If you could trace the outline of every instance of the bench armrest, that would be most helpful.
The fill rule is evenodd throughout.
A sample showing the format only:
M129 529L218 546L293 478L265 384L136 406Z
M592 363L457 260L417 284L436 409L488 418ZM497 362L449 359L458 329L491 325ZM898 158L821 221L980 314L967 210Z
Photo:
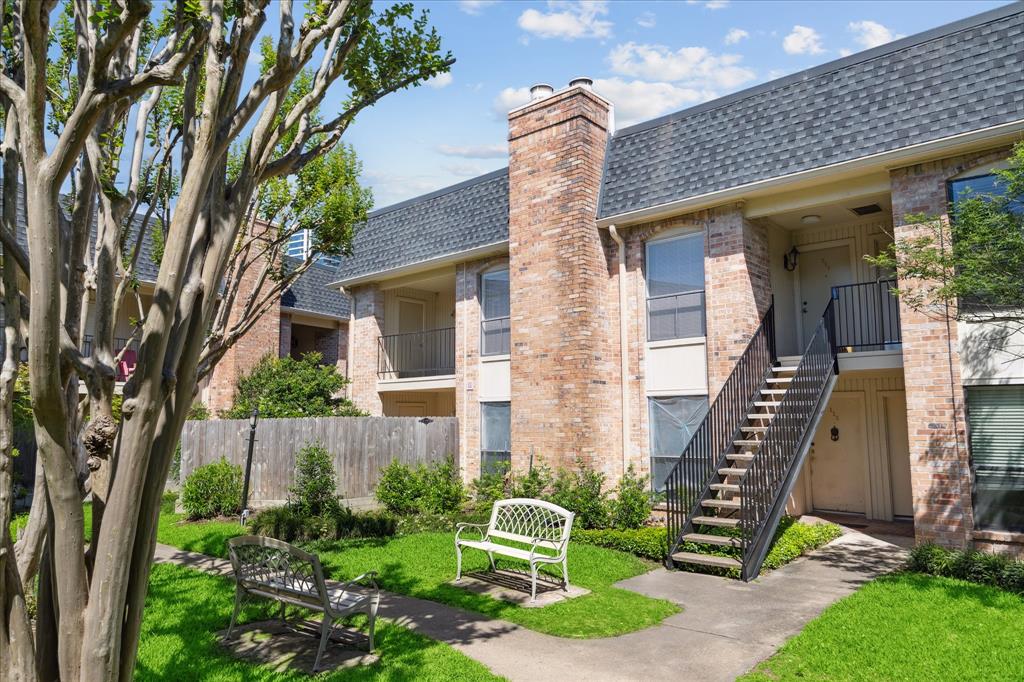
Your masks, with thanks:
M376 580L378 573L377 571L368 571L344 583L346 589L350 586L359 584L368 579L368 586L375 590L379 590Z
M457 543L460 539L462 532L468 529L475 529L480 535L482 541L487 535L488 524L463 523L465 522L456 524L456 534L455 539Z
M529 559L531 560L536 556L552 557L552 555L540 554L536 552L537 548L542 546L555 552L554 558L561 558L566 548L566 543L544 538L533 538L530 550L530 555Z

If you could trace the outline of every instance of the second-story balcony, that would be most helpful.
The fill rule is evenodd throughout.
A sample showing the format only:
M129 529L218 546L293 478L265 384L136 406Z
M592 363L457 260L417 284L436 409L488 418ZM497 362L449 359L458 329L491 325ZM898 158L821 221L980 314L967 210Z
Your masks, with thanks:
M381 336L378 341L378 377L383 380L407 379L448 376L455 375L455 327L438 329Z
M895 294L897 283L895 278L877 281L843 285L832 287L831 295L835 319L835 340L838 352L846 353L899 350L902 342L898 299Z

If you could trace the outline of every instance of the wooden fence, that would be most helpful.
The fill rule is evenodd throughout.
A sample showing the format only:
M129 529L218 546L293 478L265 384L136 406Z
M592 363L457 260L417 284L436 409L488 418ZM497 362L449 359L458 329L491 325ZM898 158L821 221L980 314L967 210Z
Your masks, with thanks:
M250 482L250 505L259 507L283 503L288 497L288 489L293 484L296 455L307 443L320 442L333 456L339 495L352 501L371 497L384 467L394 460L415 465L458 456L458 419L453 417L433 418L428 422L414 417L323 417L287 419L260 419L257 425ZM244 468L249 436L249 420L186 421L182 436L181 481L198 466L217 461L222 457Z

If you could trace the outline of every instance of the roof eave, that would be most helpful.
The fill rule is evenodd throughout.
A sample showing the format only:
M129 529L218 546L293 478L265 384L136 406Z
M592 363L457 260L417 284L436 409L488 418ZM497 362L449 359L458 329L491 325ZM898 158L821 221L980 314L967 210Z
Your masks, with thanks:
M938 157L954 155L982 145L995 146L1002 143L1010 143L1024 134L1024 118L1016 121L865 156L855 159L744 184L691 197L599 218L597 222L598 228L613 225L622 227L649 222L751 198L775 191L783 185L812 185L874 170L886 170L921 162Z
M389 269L342 279L329 284L328 287L340 289L411 274L443 266L507 252L509 243L507 239L477 247Z

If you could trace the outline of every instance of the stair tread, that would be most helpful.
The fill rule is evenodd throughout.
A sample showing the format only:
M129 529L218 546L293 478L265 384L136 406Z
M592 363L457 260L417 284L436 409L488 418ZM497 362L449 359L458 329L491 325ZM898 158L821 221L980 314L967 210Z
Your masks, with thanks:
M742 506L739 500L708 499L701 502L702 506L714 508L738 509Z
M752 461L755 456L753 453L727 453L726 457L730 460L735 461Z
M770 377L766 379L766 382L771 383L791 383L794 379L791 377Z
M744 426L740 429L745 432L758 433L767 431L769 427L765 426Z
M693 525L702 525L718 527L735 527L739 526L740 520L737 518L732 518L705 516L693 516L692 521Z
M718 483L712 483L709 487L713 490L729 492L739 492L741 487L737 484Z
M778 372L794 372L798 370L798 366L779 366L773 367L773 371Z
M742 469L734 467L726 467L718 469L718 474L725 476L741 476L746 473L746 469Z
M761 389L761 393L767 395L784 394L788 391L785 389Z
M732 547L739 547L741 544L741 539L735 537L691 532L684 535L683 540L695 543L711 544Z
M744 439L734 440L734 445L760 445L762 441L758 440Z
M672 559L677 562L711 566L725 568L742 568L741 562L733 558L702 554L691 552L677 552L672 555Z
M776 407L782 404L781 402L777 401L755 401L754 405L758 407Z
M747 415L747 420L768 420L776 416L772 413L753 413Z

